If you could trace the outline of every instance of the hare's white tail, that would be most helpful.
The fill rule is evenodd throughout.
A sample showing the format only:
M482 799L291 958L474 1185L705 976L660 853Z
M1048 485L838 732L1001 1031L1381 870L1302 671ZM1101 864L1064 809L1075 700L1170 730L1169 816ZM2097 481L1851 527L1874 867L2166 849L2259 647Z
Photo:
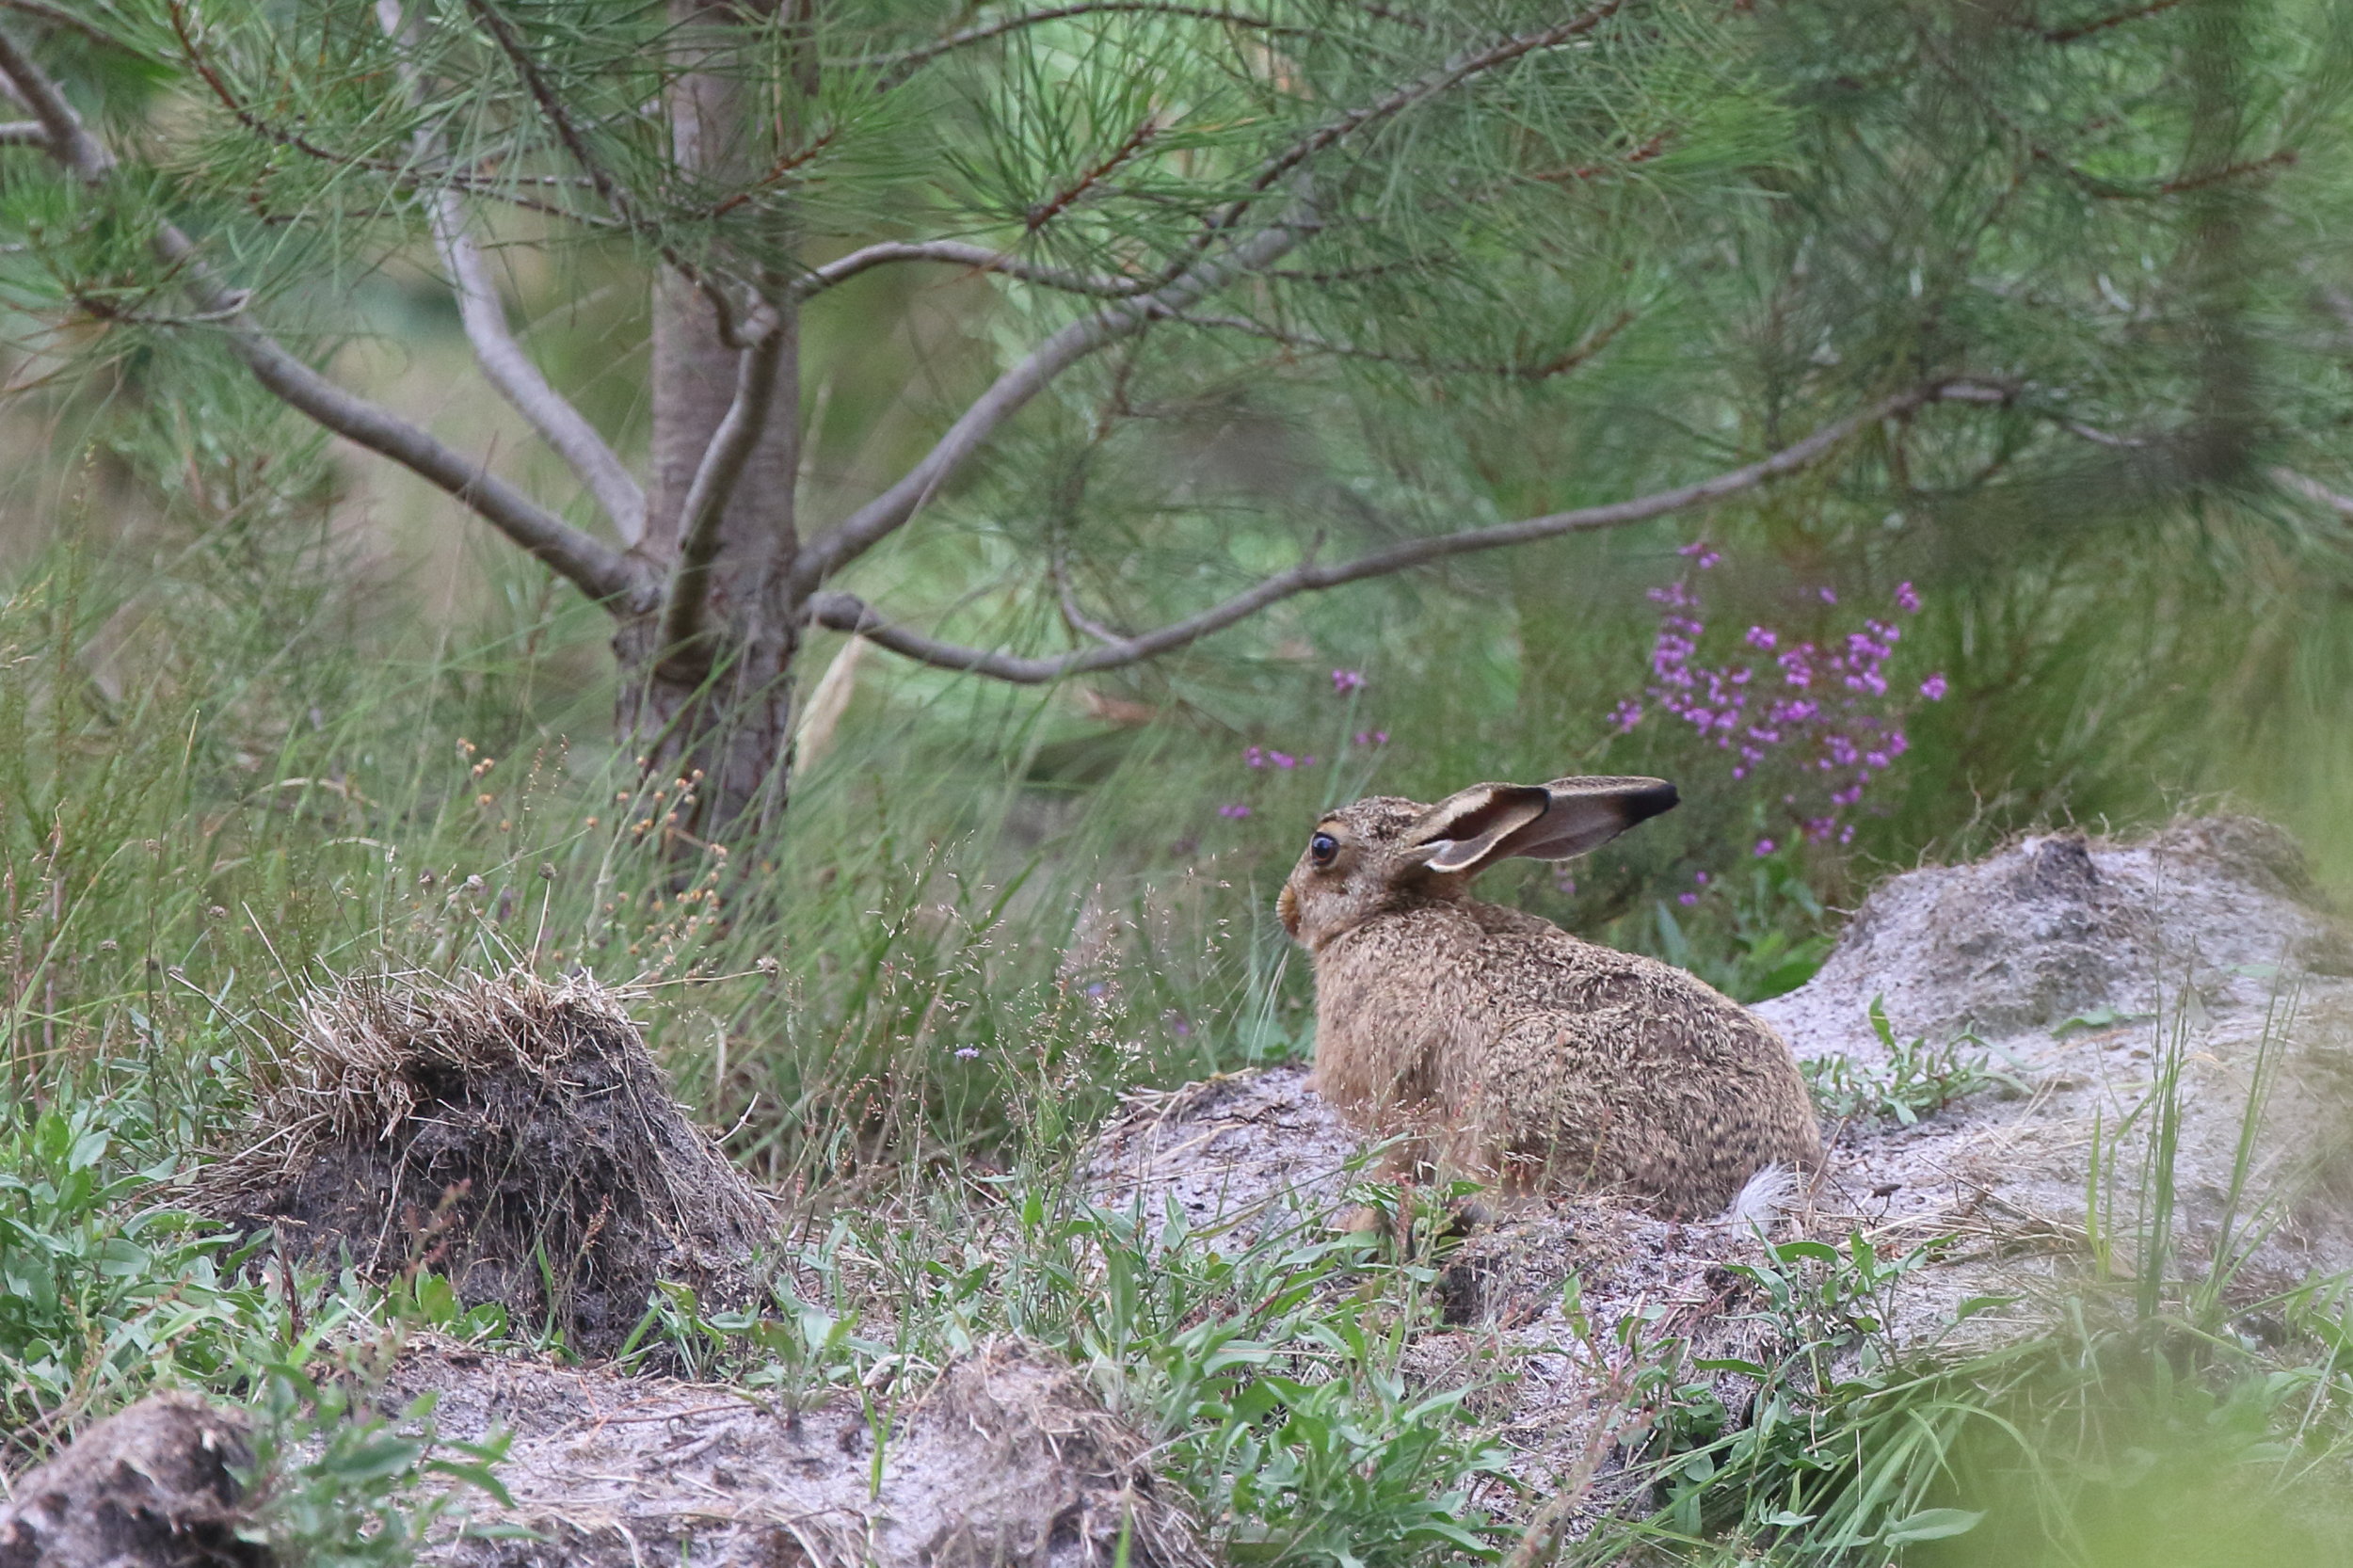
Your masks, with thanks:
M1797 1206L1803 1194L1803 1184L1798 1173L1785 1165L1776 1162L1764 1165L1746 1182L1721 1218L1723 1222L1768 1233Z

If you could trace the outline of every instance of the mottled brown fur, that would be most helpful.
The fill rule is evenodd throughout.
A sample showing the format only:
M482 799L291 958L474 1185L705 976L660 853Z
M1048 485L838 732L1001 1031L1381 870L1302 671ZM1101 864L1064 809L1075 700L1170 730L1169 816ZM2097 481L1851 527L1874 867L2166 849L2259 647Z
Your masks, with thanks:
M1323 817L1279 900L1285 923L1312 954L1319 1003L1315 1082L1326 1100L1369 1132L1405 1138L1393 1159L1401 1168L1425 1163L1501 1182L1507 1191L1619 1191L1673 1218L1720 1212L1763 1166L1818 1169L1823 1150L1807 1092L1785 1041L1766 1023L1682 969L1586 942L1532 915L1466 896L1477 871L1511 854L1555 859L1581 852L1673 804L1673 787L1648 779L1562 779L1546 786L1479 785L1433 807L1390 796L1364 799Z

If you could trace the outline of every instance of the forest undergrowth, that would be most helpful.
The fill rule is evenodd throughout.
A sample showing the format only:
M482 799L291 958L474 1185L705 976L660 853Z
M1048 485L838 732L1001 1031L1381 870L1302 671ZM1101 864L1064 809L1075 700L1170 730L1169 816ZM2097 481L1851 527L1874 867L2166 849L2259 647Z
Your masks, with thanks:
M1877 871L1928 853L1963 853L2050 813L2022 761L2008 801L1960 811L1921 803L1977 789L1955 762L1958 688L1985 607L1904 583L1841 582L1849 614L1905 631L1869 667L1896 671L1911 735L1846 835L1784 831L1673 707L1629 724L1625 704L1657 701L1663 638L1689 635L1667 667L1729 668L1673 600L1639 601L1596 639L1586 688L1539 687L1495 632L1433 614L1414 654L1352 641L1349 622L1201 687L1022 696L862 670L831 734L809 733L786 837L749 850L695 843L675 830L694 780L649 778L606 746L590 616L494 570L491 616L416 636L337 580L338 545L278 528L262 540L211 528L155 573L128 568L136 552L59 547L13 566L0 611L0 1040L8 1088L0 1155L0 1367L10 1468L37 1460L150 1386L204 1387L262 1413L264 1528L288 1561L392 1561L497 1478L497 1449L440 1442L427 1411L388 1425L348 1396L419 1332L565 1356L560 1334L465 1304L429 1271L384 1285L273 1265L170 1205L172 1179L234 1144L304 991L342 974L523 969L625 984L681 1099L795 1215L789 1287L760 1310L717 1310L675 1288L649 1302L628 1355L791 1402L920 1384L989 1336L1016 1335L1067 1357L1141 1431L1229 1560L1385 1564L1486 1560L2062 1562L2341 1560L2352 1501L2353 1296L2323 1280L2249 1303L2151 1246L2161 1278L2081 1277L2037 1338L1941 1360L1893 1354L1873 1304L1920 1259L1789 1242L1755 1279L1782 1343L1752 1412L1725 1411L1671 1335L1626 1331L1610 1461L1652 1468L1646 1504L1567 1542L1545 1534L1545 1498L1514 1494L1495 1414L1513 1357L1480 1346L1468 1383L1433 1388L1405 1369L1408 1347L1449 1327L1433 1294L1443 1258L1381 1253L1309 1216L1239 1251L1210 1248L1176 1217L1092 1208L1077 1174L1088 1140L1125 1092L1306 1055L1312 995L1270 911L1298 828L1324 805L1373 790L1431 795L1475 777L1655 770L1701 780L1696 808L1563 877L1533 870L1496 892L1758 998L1801 983ZM2076 792L2153 819L2177 802L2128 776ZM1669 585L1702 570L1667 540L1624 564Z

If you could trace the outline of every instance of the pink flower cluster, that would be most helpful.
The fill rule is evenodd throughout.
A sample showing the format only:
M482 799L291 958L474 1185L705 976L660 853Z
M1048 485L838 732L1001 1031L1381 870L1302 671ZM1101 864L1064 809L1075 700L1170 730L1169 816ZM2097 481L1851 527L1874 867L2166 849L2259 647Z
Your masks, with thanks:
M1866 616L1858 629L1811 639L1752 624L1730 653L1714 663L1701 656L1708 627L1694 574L1711 569L1722 558L1713 548L1698 541L1679 551L1691 564L1684 578L1648 593L1660 607L1646 694L1657 709L1690 726L1700 739L1729 756L1731 778L1744 780L1774 760L1795 766L1800 779L1783 798L1808 840L1850 843L1855 829L1846 815L1910 747L1903 725L1912 701L1888 673L1903 632L1896 621ZM1645 704L1627 698L1607 715L1613 732L1628 733L1645 718ZM1922 603L1914 586L1906 581L1892 595L1897 612L1916 615ZM1942 673L1919 682L1918 696L1939 701L1949 688ZM1753 846L1755 856L1770 856L1778 846L1764 837ZM1823 605L1836 606L1836 591L1825 584L1816 592ZM1696 903L1697 892L1686 892L1680 902Z
M1248 769L1285 772L1317 766L1319 759L1313 754L1297 754L1252 744L1241 748L1241 761ZM1329 672L1335 696L1347 697L1364 688L1369 683L1361 670L1336 667ZM1385 746L1390 739L1385 728L1355 730L1349 744L1362 747ZM1253 807L1238 802L1219 806L1218 816L1227 820L1241 820L1252 816Z

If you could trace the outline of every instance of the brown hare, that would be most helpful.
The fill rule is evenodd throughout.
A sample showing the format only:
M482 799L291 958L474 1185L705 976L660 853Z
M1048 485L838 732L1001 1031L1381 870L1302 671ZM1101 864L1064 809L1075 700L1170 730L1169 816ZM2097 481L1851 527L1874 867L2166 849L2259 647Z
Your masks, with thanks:
M1620 1192L1673 1219L1721 1212L1760 1172L1818 1170L1824 1152L1808 1094L1788 1048L1770 1026L1682 969L1581 940L1538 917L1467 896L1477 872L1507 856L1559 860L1587 852L1678 803L1672 783L1638 777L1570 777L1540 786L1480 783L1431 807L1397 797L1369 797L1325 814L1277 902L1285 928L1312 953L1318 1005L1314 1084L1346 1118L1378 1136L1400 1136L1393 1169L1427 1164L1500 1183L1507 1193L1566 1191Z

